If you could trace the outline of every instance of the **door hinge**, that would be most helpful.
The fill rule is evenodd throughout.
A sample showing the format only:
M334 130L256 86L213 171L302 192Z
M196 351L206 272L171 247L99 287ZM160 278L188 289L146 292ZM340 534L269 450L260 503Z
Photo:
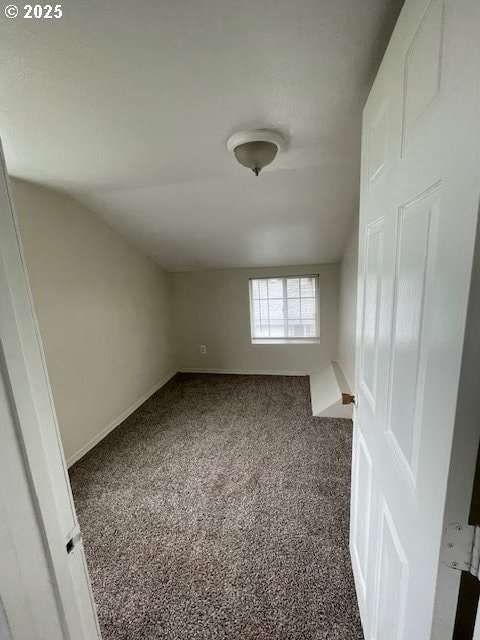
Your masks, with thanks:
M453 524L448 527L445 533L444 542L444 561L446 565L456 570L468 572L480 579L480 527L472 525Z
M81 533L82 532L78 531L68 539L66 543L66 550L69 555L73 550L76 545L80 542L82 538Z

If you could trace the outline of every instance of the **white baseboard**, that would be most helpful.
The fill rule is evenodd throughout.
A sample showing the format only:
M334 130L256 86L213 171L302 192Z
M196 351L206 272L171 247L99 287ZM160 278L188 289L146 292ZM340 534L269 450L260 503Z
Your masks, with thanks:
M229 369L219 369L197 368L181 368L178 373L197 373L220 374L247 375L263 375L286 376L306 376L309 374L305 371L295 371L273 370L251 370Z
M136 401L121 414L82 447L78 451L68 458L67 463L67 467L70 467L79 460L89 451L119 425L150 397L170 380L177 372L177 370L173 370L167 374L164 378Z

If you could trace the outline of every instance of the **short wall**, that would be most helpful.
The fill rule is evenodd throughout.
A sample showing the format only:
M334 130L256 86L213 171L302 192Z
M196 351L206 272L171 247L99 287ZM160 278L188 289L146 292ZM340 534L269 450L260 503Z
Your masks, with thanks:
M310 391L312 410L312 415L320 417L343 418L351 418L353 413L353 408L351 404L345 405L342 401L342 393L349 393L349 389L343 373L337 362L333 361L310 375Z

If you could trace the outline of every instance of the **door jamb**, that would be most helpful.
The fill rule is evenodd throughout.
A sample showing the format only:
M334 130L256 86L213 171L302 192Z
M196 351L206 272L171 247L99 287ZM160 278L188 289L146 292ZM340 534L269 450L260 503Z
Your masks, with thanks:
M57 606L62 622L62 633L65 640L100 640L100 635L93 602L79 596L76 580L85 568L82 548L75 559L75 575L72 574L73 560L66 554L65 543L69 533L65 528L71 525L73 530L78 526L70 490L66 465L61 445L40 335L33 305L15 211L12 203L5 160L0 139L0 288L2 300L0 331L0 346L5 358L2 374L10 394L7 410L15 416L16 431L25 470L28 477L36 512L38 528L42 535L57 599ZM92 627L97 629L96 639L92 634ZM66 486L58 486L59 481Z

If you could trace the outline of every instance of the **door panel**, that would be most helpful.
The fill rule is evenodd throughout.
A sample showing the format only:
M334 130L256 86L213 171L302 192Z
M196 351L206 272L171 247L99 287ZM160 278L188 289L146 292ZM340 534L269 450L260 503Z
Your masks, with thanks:
M381 105L378 114L369 127L367 143L368 149L368 175L369 185L374 185L380 178L386 169L388 156L387 149L387 138L388 132L387 109L387 105Z
M366 640L450 639L454 607L456 597L455 580L444 577L440 554L460 373L479 200L480 130L477 117L480 112L480 4L475 0L407 0L364 110L362 154L357 331L357 407L355 411L350 548L361 614ZM465 485L474 473L466 463L455 480ZM435 624L440 614L434 602L442 592L442 625Z
M372 637L376 640L400 640L403 636L403 630L405 614L406 597L408 585L408 568L407 559L391 515L384 499L382 497L381 506L379 548L377 564L375 607L375 614Z
M377 382L378 356L378 336L381 298L382 294L382 278L384 247L383 237L384 231L384 219L382 218L367 227L366 237L364 285L363 308L363 320L360 380L364 391L373 409L375 405Z
M355 490L352 503L352 550L360 583L363 601L366 596L366 581L368 566L368 552L370 517L372 493L372 460L361 431L356 430L354 446L354 457L355 461L354 468L355 477L353 483Z
M415 137L415 127L422 117L426 117L428 109L440 90L441 85L442 61L442 51L444 20L444 0L434 0L429 6L416 32L406 56L405 69L404 117L403 128L403 150L405 154L410 139Z
M428 313L435 256L435 244L440 194L440 185L438 184L399 208L396 240L397 252L394 276L393 310L392 315L393 319L388 398L389 402L386 426L386 434L399 463L409 482L415 487L422 422L421 412L424 389L427 351L424 347L428 338L427 334L431 319Z

